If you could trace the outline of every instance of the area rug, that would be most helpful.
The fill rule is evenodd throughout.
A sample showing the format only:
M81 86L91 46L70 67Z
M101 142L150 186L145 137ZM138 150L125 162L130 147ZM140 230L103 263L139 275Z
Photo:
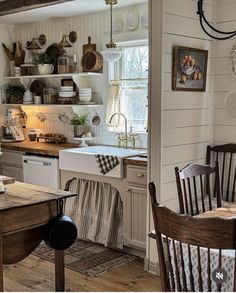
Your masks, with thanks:
M133 255L120 251L105 247L101 245L86 241L77 239L75 243L71 247L65 251L65 267L81 273L86 275L90 277L94 277L98 276L115 267L120 266L137 259L137 257ZM49 248L46 244L42 242L35 250L33 254L39 257L49 261L54 262L54 250Z

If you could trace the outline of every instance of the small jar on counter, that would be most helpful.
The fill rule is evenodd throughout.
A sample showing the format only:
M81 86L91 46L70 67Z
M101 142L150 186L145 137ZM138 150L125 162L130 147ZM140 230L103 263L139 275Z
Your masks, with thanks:
M37 139L37 133L36 129L29 129L28 133L28 137L30 141L36 141Z

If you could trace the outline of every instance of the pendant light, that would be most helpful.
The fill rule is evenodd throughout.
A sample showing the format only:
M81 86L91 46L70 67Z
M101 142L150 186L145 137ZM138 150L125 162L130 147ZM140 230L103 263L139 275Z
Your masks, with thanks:
M119 50L116 45L113 41L113 29L112 24L113 20L112 15L113 9L113 5L117 4L117 0L105 0L106 5L110 5L110 43L106 45L106 49L101 52L101 53L103 56L104 60L105 60L112 63L118 61L121 57L122 53L123 52Z
M234 31L228 32L219 30L213 27L206 18L204 14L203 6L204 0L198 0L198 9L197 13L199 16L199 18L200 24L204 32L210 37L217 40L226 40L236 36L236 31ZM214 34L209 32L205 26L209 27L208 28L209 29L218 34L219 35L214 35Z

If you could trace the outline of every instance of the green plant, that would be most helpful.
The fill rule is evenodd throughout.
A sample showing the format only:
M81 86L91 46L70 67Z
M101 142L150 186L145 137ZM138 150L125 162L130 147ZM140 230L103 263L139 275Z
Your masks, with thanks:
M38 53L35 57L35 62L38 64L53 64L53 60L54 61L52 57L48 56L46 52L41 52L43 53Z
M10 96L23 96L25 91L24 88L23 88L19 86L8 86L8 88L6 90L6 94L8 94Z
M86 125L88 120L88 115L86 114L82 114L80 115L76 115L70 120L70 124L73 125Z

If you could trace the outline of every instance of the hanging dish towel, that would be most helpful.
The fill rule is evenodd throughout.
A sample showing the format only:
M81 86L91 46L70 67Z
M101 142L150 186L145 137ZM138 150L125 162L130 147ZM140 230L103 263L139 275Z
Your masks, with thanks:
M106 174L114 168L120 163L117 157L115 156L114 156L96 155L95 157L98 164L98 166L100 170L100 172L104 175Z

